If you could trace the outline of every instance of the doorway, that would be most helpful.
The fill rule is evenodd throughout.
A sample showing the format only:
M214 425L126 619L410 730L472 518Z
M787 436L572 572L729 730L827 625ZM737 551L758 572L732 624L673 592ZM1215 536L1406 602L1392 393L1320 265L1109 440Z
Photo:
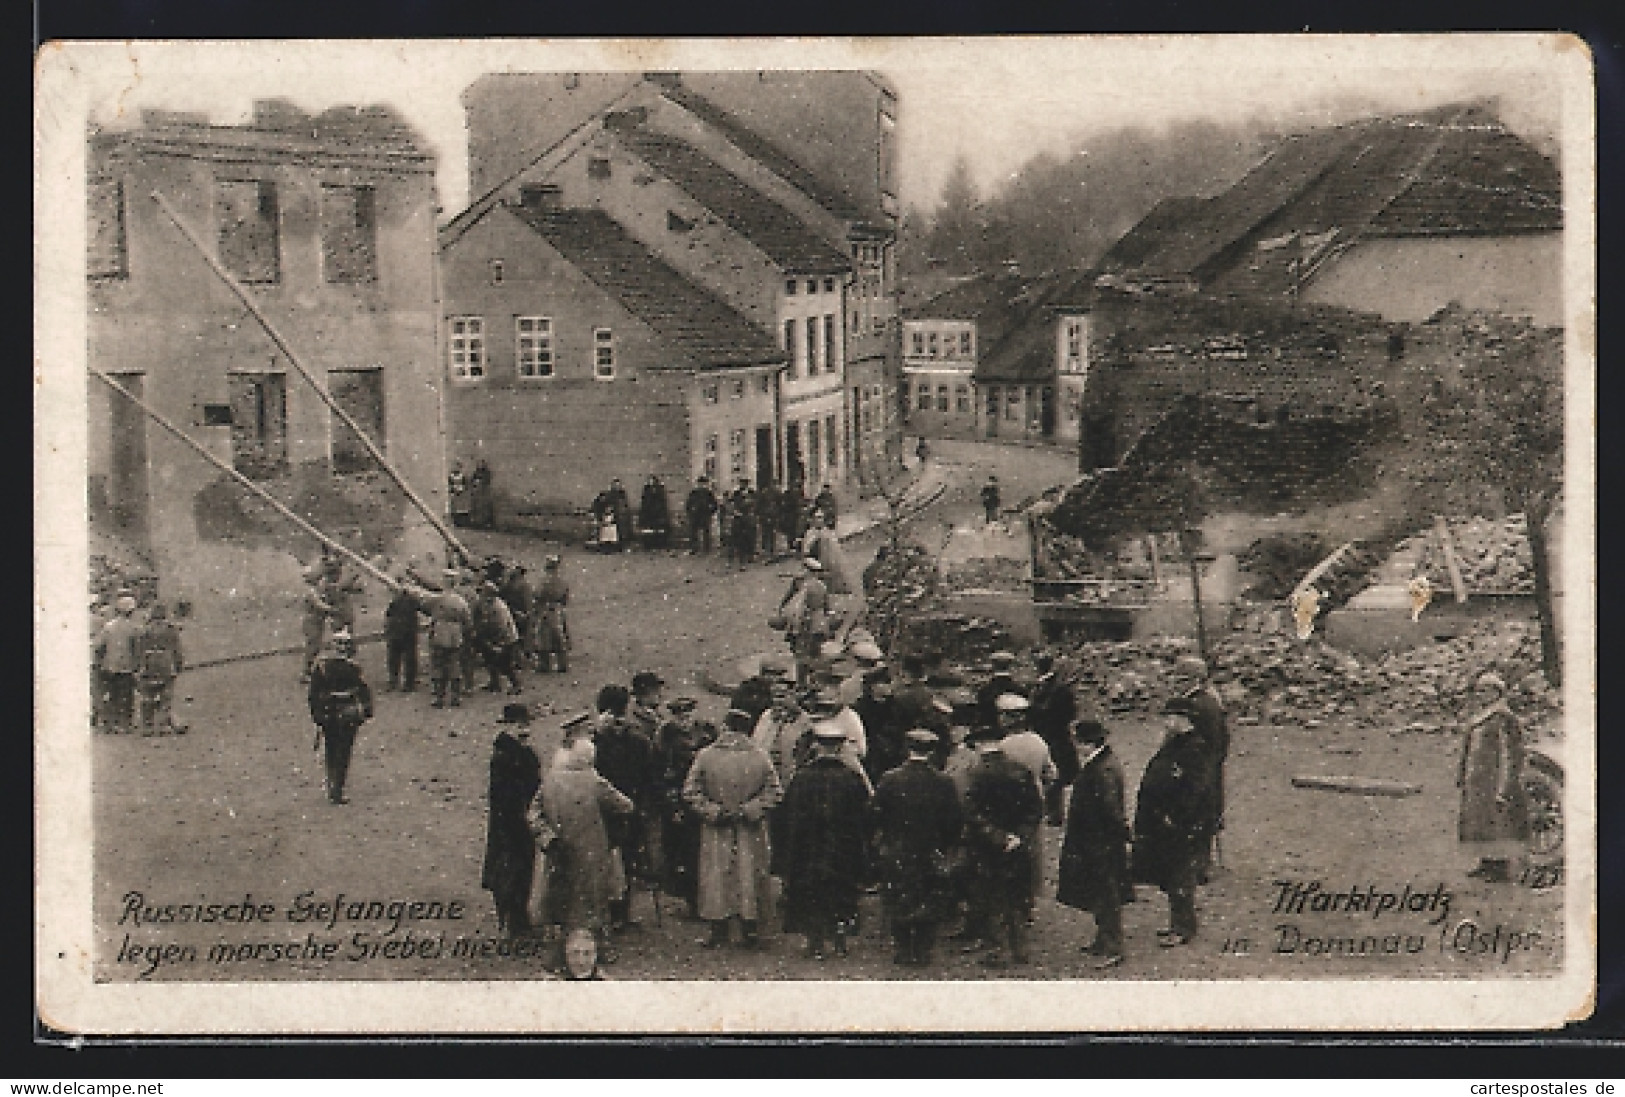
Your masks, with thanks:
M758 489L764 488L776 482L776 465L774 451L772 426L757 426L755 431L756 477Z
M385 429L385 414L382 370L378 368L329 371L329 391L335 401L366 433L368 437L381 451L384 447ZM336 414L331 414L331 466L335 473L356 473L368 470L373 464L372 458L359 438Z
M788 485L805 487L806 473L802 455L799 422L787 422L785 428L786 480Z

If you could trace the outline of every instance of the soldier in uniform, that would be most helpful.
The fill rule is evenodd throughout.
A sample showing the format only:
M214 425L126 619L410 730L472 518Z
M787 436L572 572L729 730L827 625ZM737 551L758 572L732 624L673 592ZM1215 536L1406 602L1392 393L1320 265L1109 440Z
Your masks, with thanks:
M136 647L139 654L137 681L141 696L140 714L145 735L160 735L185 732L185 728L174 724L171 715L173 684L184 667L180 630L168 618L167 609L163 603L156 603L150 608L148 622L137 638Z
M447 569L444 590L426 598L426 607L430 618L429 641L433 706L439 708L448 703L455 707L461 704L461 693L466 683L463 676L463 648L471 642L473 627L472 613L466 601L456 589L456 580L460 573L453 569Z
M699 822L683 802L682 790L697 753L716 739L716 727L708 721L695 721L693 714L698 703L691 697L677 697L667 704L670 717L661 727L655 751L655 801L660 812L661 845L665 856L665 889L686 902L689 918L698 917L698 878Z
M561 560L557 555L549 555L544 563L544 576L534 593L533 609L534 617L534 647L539 671L550 670L556 664L558 671L563 674L568 668L569 638L566 613L570 590L560 574Z
M959 840L963 822L959 798L952 781L936 769L931 760L940 738L935 732L917 726L906 733L907 760L881 778L870 807L871 835L878 858L885 904L895 945L894 963L906 966L928 966L939 924L948 913L952 903L950 852Z
M825 941L832 943L836 956L846 956L848 929L855 924L866 868L865 820L870 792L864 780L852 771L842 757L847 735L840 727L828 722L813 726L814 755L796 770L777 809L779 826L775 830L784 847L774 853L785 883L785 931L806 936L808 957L823 960Z
M344 790L356 735L363 722L373 716L373 699L371 690L354 660L355 644L348 631L338 630L332 638L332 655L318 660L312 669L308 695L309 709L324 747L325 782L328 799L335 804L348 803Z
M701 552L710 553L712 549L712 525L719 506L718 500L710 485L707 477L701 476L686 498L685 509L688 526L689 547L690 555Z
M973 879L985 908L989 949L982 959L985 966L1002 967L1007 963L1003 949L1008 943L1010 963L1026 964L1026 923L1033 904L1033 866L1038 828L1043 818L1043 804L1036 782L1025 767L1002 752L1003 729L996 723L975 728L971 739L980 758L971 772L966 800L967 842Z

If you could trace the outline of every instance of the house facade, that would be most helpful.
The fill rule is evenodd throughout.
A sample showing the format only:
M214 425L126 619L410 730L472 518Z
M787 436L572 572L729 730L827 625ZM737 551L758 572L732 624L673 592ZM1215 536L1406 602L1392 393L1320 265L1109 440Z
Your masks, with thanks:
M285 101L261 101L247 125L213 125L200 116L148 111L137 126L93 131L89 138L89 359L224 462L280 494L365 491L357 478L377 471L369 454L289 362L151 196L160 195L254 299L332 396L358 421L421 498L444 509L445 469L439 432L440 392L436 345L434 160L410 129L386 108L336 108L311 117ZM94 381L90 386L89 491L92 518L150 554L173 589L197 592L215 578L197 567L206 543L226 552L230 520L216 512L226 478L113 391ZM437 547L440 539L418 514L401 505L384 547L409 553Z
M974 319L920 319L910 318L903 320L903 384L908 405L906 413L909 432L928 438L971 438L976 436L976 401L972 374L976 363L977 333Z
M500 520L533 509L584 508L615 477L633 494L650 474L659 475L676 498L701 474L726 487L742 478L756 482L773 472L779 428L780 375L788 356L736 308L668 265L600 210L561 208L533 195L531 202L493 203L443 247L447 347L449 451L466 468L483 459L492 470Z
M890 246L895 230L895 95L880 79L865 73L797 72L793 73L506 74L483 77L465 91L475 192L491 202L537 186L557 187L550 197L565 206L600 208L663 260L732 304L778 342L791 358L784 375L776 476L845 480L871 461L897 456L895 278Z

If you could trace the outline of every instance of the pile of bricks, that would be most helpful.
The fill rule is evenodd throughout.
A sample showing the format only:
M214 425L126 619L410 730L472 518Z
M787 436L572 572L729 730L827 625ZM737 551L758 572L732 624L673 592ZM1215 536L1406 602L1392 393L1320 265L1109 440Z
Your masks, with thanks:
M1515 514L1499 520L1476 517L1449 526L1457 563L1465 585L1471 593L1532 594L1534 589L1532 556L1524 514ZM1401 547L1418 551L1417 574L1424 575L1435 590L1449 590L1451 586L1444 550L1435 534L1430 531L1413 538Z

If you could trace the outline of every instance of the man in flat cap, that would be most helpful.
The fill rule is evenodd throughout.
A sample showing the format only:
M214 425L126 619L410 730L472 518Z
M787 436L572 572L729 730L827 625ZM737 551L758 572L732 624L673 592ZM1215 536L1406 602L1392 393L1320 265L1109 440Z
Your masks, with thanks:
M905 734L907 759L880 779L870 809L870 827L882 883L882 893L895 946L894 963L906 966L928 966L939 924L949 914L953 901L950 854L959 840L963 819L958 794L952 782L931 763L940 737L928 728L914 727Z
M796 683L803 686L810 684L812 668L821 657L821 649L830 631L829 592L822 578L824 566L815 556L804 556L802 560L802 572L793 579L776 611L786 622L786 637L795 659Z
M1163 706L1168 737L1144 770L1139 789L1133 832L1133 879L1158 887L1169 897L1169 927L1158 931L1161 946L1172 947L1186 944L1198 934L1195 893L1212 838L1217 831L1222 814L1212 748L1196 725L1196 709L1190 699L1175 697Z
M509 694L521 693L519 635L512 613L501 597L496 583L487 579L479 582L476 600L472 607L475 624L475 638L488 675L487 692L501 692L503 679L507 680Z
M470 606L456 588L460 573L457 569L447 569L441 591L426 596L424 602L430 621L428 639L433 706L439 708L449 703L454 707L460 705L460 696L467 683L463 669L463 653L465 646L472 643L473 619Z
M1004 735L1001 749L1004 755L1019 763L1029 774L1049 814L1048 805L1057 799L1058 771L1044 739L1031 729L1029 722L1031 707L1027 698L1018 694L1005 694L996 699L997 718ZM1035 893L1042 888L1043 878L1045 834L1042 827L1035 831L1031 862L1034 874L1033 885ZM1058 814L1049 817L1058 825L1060 821Z
M809 958L824 959L826 942L833 945L836 956L846 956L848 931L856 922L858 901L866 872L865 815L870 793L866 783L842 759L847 735L840 727L826 721L813 726L813 753L809 760L797 768L776 811L775 839L781 844L774 857L785 884L785 931L805 934Z
M966 838L981 914L985 918L988 949L981 963L993 967L1027 963L1026 928L1033 901L1034 859L1039 825L1043 818L1043 801L1028 769L1003 753L1003 729L996 723L974 728L970 739L980 758L972 770L966 800Z
M1122 901L1128 878L1128 844L1131 836L1125 813L1124 779L1121 766L1107 743L1107 730L1099 720L1085 719L1075 722L1071 730L1079 760L1079 771L1073 782L1060 861L1057 902L1093 914L1096 932L1093 942L1086 948L1101 969L1118 966L1123 959Z
M996 703L999 697L1012 694L1026 698L1030 693L1029 688L1014 677L1017 658L1012 652L1002 650L993 652L989 659L990 675L977 689L976 698L983 723L991 725L997 722L998 712Z

